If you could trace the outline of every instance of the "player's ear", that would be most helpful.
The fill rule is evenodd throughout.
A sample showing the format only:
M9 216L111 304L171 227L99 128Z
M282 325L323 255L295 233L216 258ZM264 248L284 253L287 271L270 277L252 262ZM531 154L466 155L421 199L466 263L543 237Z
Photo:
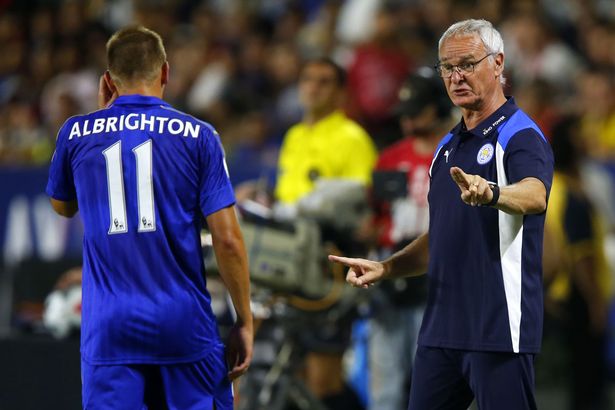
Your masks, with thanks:
M109 70L106 70L104 74L104 79L107 86L111 93L112 94L117 92L117 88L110 74Z
M169 78L169 64L170 63L166 62L162 65L161 70L161 86L165 86L168 82Z

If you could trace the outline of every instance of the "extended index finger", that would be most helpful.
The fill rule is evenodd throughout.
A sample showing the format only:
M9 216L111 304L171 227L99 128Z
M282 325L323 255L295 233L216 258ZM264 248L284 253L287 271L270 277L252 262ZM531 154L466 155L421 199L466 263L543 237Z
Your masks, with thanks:
M330 255L329 254L328 259L333 262L340 263L348 267L354 267L359 265L357 259L353 258L343 257L335 255Z

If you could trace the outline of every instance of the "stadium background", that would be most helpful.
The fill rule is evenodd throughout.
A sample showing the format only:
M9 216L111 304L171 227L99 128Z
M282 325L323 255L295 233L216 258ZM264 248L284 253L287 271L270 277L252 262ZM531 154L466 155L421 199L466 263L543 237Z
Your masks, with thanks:
M56 132L67 117L95 110L98 78L105 68L105 42L111 32L127 24L140 23L159 32L165 40L172 76L164 98L176 107L215 124L222 137L234 186L255 179L270 187L274 184L277 153L284 132L301 118L296 82L301 62L312 56L330 55L349 71L347 112L365 126L380 148L399 138L393 109L403 78L418 67L435 64L438 37L451 22L471 17L486 18L494 23L504 36L509 93L514 94L519 105L537 121L550 139L553 125L566 114L576 114L582 119L577 142L586 148L586 180L607 232L606 250L612 261L615 250L615 91L615 3L611 0L345 0L192 0L34 1L0 0L0 410L37 408L60 409L79 408L78 346L74 338L56 342L41 326L42 303L60 273L80 263L80 221L67 221L54 216L43 192ZM566 390L564 378L566 358L558 338L562 336L546 322L544 351L537 363L537 385L540 408L564 409ZM615 337L611 337L605 360L615 365ZM615 331L611 318L610 333Z

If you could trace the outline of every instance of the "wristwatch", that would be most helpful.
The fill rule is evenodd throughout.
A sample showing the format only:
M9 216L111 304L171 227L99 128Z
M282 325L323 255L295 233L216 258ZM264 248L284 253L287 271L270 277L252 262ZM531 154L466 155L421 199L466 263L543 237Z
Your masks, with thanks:
M500 188L497 184L492 182L488 182L488 184L493 194L491 201L488 203L483 204L483 206L487 207L491 207L496 205L499 199L500 195Z

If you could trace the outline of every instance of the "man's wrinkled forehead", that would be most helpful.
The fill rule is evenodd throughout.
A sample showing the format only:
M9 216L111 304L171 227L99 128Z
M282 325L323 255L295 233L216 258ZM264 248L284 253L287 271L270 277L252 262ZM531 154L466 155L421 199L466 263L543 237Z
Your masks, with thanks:
M481 57L486 51L485 46L477 33L474 35L470 34L468 35L461 35L450 37L444 40L439 50L439 61L444 62L453 60L461 62L466 61L471 61Z

